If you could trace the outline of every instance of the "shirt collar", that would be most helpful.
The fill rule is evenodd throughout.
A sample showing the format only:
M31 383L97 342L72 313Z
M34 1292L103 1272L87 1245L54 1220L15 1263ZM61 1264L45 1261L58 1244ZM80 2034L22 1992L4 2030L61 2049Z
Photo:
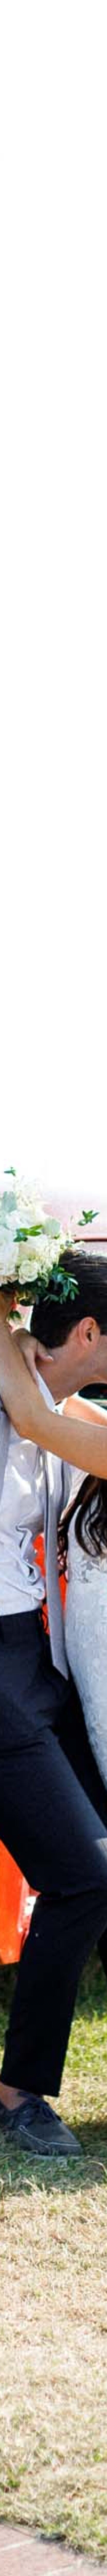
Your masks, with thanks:
M66 1402L66 1398L61 1401L59 1405L55 1406L55 1401L52 1395L51 1390L47 1387L47 1383L43 1380L41 1375L39 1371L37 1372L38 1378L38 1382L40 1389L41 1394L44 1396L44 1400L51 1411L58 1411L58 1413L62 1414Z

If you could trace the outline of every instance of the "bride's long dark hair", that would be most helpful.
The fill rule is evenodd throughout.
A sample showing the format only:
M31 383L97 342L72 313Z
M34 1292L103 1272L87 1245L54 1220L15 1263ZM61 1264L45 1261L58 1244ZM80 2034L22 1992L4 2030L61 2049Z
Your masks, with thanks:
M98 1487L94 1481L87 1479L87 1487L84 1492L84 1497L77 1509L76 1522L76 1535L78 1542L84 1552L93 1560L100 1558L100 1561L107 1553L107 1487L106 1482L102 1480Z
M80 1498L68 1505L59 1532L58 1544L59 1570L67 1575L69 1528L75 1516L75 1533L77 1542L84 1553L93 1562L104 1559L107 1554L107 1484L103 1479L97 1487L95 1480L87 1477L86 1484L83 1479Z

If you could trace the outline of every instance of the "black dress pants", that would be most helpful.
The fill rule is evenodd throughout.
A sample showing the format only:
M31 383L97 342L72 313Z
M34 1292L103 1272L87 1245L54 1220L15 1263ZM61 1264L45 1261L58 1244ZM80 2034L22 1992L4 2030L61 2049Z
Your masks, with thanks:
M29 1936L23 1949L18 1970L2 2071L4 2082L37 2093L58 2093L81 1969L95 1942L101 1947L107 1924L107 1838L106 1823L85 1792L78 1775L79 1762L78 1737L83 1725L81 1706L70 1675L66 1685L52 1666L49 1640L45 1637L41 1614L32 1614L0 1620L0 1835L32 1886L41 1889L41 1895L34 1907Z

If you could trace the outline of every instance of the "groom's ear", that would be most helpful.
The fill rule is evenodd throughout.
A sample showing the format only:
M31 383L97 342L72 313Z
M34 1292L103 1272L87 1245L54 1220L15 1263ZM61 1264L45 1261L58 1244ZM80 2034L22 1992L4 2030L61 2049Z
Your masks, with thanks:
M89 1315L85 1315L78 1324L77 1327L78 1344L81 1354L85 1355L87 1351L87 1345L93 1344L93 1352L97 1348L97 1344L99 1341L99 1326L96 1321L95 1317Z

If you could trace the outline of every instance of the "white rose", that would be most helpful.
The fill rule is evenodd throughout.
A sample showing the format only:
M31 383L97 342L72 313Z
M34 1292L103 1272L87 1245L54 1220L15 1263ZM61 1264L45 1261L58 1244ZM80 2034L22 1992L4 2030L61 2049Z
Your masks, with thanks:
M42 1249L41 1237L28 1236L26 1242L21 1243L21 1238L17 1246L17 1263L18 1275L20 1278L20 1283L24 1283L25 1279L28 1283L31 1275L32 1280L35 1279L39 1268L46 1266L47 1243L44 1248L44 1237L43 1240L43 1252Z

